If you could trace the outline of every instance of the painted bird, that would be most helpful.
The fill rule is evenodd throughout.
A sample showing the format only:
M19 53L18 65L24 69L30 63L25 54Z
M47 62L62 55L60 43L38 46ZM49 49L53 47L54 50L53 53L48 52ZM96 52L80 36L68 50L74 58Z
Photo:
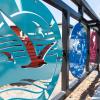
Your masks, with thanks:
M44 48L39 54L40 55L36 55L36 52L34 47L31 41L28 37L23 38L23 36L22 38L20 34L21 30L16 26L11 26L12 30L19 36L25 45L29 55L31 59L31 63L30 64L26 66L22 66L22 68L29 68L29 67L33 68L40 67L44 64L46 64L46 63L43 59L45 54L48 50L53 44L54 43L50 44L49 44L46 46ZM40 44L40 46L41 46L41 45Z

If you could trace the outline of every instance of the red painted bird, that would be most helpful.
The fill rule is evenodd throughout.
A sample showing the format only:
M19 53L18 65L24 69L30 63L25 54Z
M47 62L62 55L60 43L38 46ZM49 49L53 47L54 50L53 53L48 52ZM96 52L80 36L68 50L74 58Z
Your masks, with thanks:
M48 44L48 45L44 47L44 49L40 52L38 56L37 57L35 49L32 43L28 37L23 38L23 36L22 38L20 32L21 34L21 30L15 26L11 26L12 30L19 36L25 45L31 60L31 63L30 64L26 66L22 66L22 68L35 68L40 67L44 64L46 64L46 63L43 59L44 56L47 51L53 44L52 42L52 44Z

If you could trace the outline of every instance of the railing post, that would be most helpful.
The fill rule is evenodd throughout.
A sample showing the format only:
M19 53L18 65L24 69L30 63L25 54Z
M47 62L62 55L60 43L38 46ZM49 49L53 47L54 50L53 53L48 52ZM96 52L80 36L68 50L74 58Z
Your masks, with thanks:
M82 18L83 18L83 14L84 10L82 4L80 5L78 5L78 12L80 13L81 17Z
M87 53L88 51L87 55L86 68L87 75L90 71L89 65L90 59L90 28L91 27L87 26L87 42L88 40L87 46L88 48Z
M63 51L63 56L62 69L62 91L65 91L67 96L68 93L69 91L69 65L68 61L69 63L68 58L68 54L69 42L70 28L70 16L69 12L64 12L63 10L62 19L62 37Z
M97 48L98 46L97 51L97 61L96 59L97 65L97 71L99 72L100 71L99 67L100 59L100 34L99 36L100 32L100 28L99 28L97 36Z

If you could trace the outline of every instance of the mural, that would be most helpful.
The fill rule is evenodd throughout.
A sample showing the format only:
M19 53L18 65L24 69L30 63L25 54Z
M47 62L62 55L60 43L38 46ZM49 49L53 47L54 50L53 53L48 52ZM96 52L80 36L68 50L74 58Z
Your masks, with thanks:
M95 63L96 62L97 52L97 39L96 34L98 34L94 31L93 30L90 34L90 62Z
M83 24L79 23L77 23L74 27L70 36L69 43L69 62L70 70L73 76L77 78L81 78L84 72L86 62L87 56L87 35L86 28Z
M57 82L59 74L61 69L62 55L61 38L57 23L56 22L49 10L39 1L41 0L0 0L0 87L1 87L8 84L26 84L34 86L34 90L29 89L21 87L5 89L6 90L0 89L0 94L5 92L5 93L9 91L20 90L24 92L27 92L32 94L32 98L22 98L18 95L14 96L13 94L7 98L5 99L12 100L47 100L50 96Z

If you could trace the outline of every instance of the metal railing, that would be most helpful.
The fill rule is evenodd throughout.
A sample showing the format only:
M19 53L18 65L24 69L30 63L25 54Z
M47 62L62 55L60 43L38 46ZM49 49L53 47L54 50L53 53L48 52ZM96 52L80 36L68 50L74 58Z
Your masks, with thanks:
M87 0L71 0L78 8L78 13L61 0L42 0L44 1L52 6L56 8L62 12L62 38L63 50L63 54L62 71L62 90L57 96L52 99L53 100L62 100L68 96L84 79L95 69L91 70L90 71L89 64L90 54L89 49L90 43L89 39L90 41L90 28L92 27L96 27L98 28L97 32L98 42L98 46L99 48L97 50L97 62L96 60L97 65L97 69L99 72L99 68L100 56L99 58L100 52L100 28L99 24L100 26L100 21L98 17L90 6L86 1ZM86 68L86 73L83 78L82 78L71 88L69 88L69 69L68 52L69 43L70 27L70 17L71 17L77 20L82 22L83 23L87 26L87 30L88 46L88 54ZM86 13L92 20L89 21L83 17L83 13Z

